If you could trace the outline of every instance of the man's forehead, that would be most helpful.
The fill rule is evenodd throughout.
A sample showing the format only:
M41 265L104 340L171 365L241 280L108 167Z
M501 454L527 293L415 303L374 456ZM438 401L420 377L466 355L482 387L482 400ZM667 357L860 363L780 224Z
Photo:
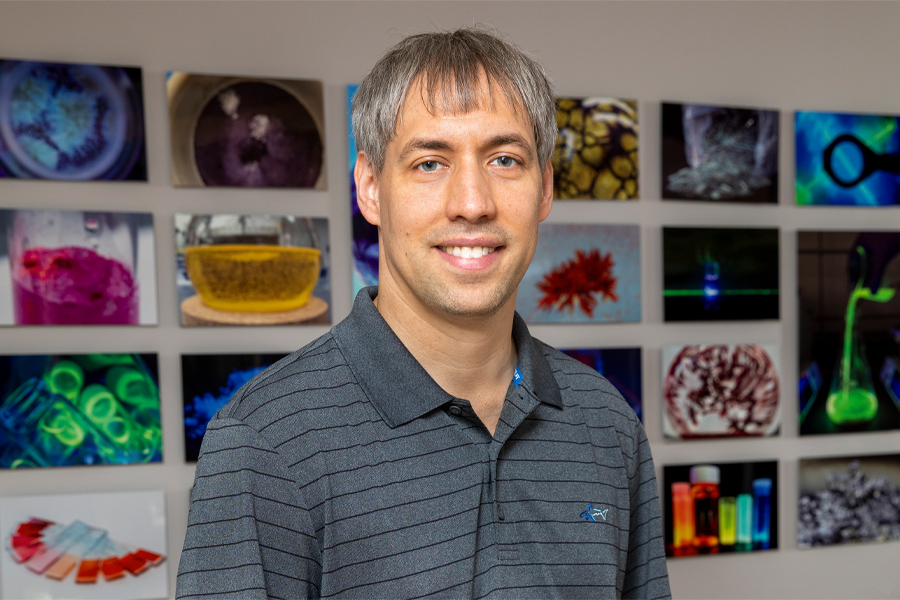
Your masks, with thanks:
M427 74L416 77L411 84L406 94L398 114L398 128L402 122L404 115L422 108L431 115L438 118L466 115L477 111L492 112L509 111L523 124L530 128L531 124L521 99L518 94L509 90L494 79L489 80L483 71L478 81L467 85L451 77L433 78L429 79Z

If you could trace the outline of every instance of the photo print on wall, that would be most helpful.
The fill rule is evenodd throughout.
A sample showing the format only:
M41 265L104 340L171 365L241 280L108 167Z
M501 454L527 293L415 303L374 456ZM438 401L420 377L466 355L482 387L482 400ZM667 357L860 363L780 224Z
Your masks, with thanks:
M900 540L900 454L891 455L855 456L803 459L799 460L799 489L797 542L799 549L839 544L883 542Z
M17 468L161 462L162 458L162 435L156 354L74 354L70 355L0 355L0 468Z
M662 199L719 201L753 203L777 203L779 111L694 104L662 103Z
M350 196L350 203L352 222L352 258L353 262L352 281L352 291L354 298L362 288L378 284L379 254L379 238L378 227L369 223L362 215L357 204L356 187L354 173L358 151L353 130L350 109L355 94L359 85L349 85L348 90L349 174Z
M53 63L16 60L0 60L0 177L63 180L147 180L142 81L140 68L71 63Z
M666 438L681 440L776 435L780 428L780 391L778 369L781 354L775 344L709 344L664 347L662 352L663 406L663 430Z
M167 77L172 159L172 181L174 186L281 187L326 189L324 117L321 81L195 74L171 71Z
M560 199L634 200L639 198L638 181L638 101L599 97L585 98L558 98L556 115L559 132L552 158L554 174L554 197Z
M0 210L0 325L153 325L157 324L155 262L153 216L149 213L92 212L53 210Z
M621 394L640 420L642 420L642 384L641 347L632 348L597 348L559 349L565 354L592 368L605 377Z
M663 496L662 501L665 525L664 529L666 556L673 557L764 551L778 548L778 465L774 460L764 462L704 463L663 467Z
M168 593L168 564L166 560L166 522L165 495L163 491L51 495L0 498L0 529L6 551L0 554L0 597L21 599L57 599L114 600L165 598Z
M799 418L801 435L900 429L900 296L896 292L900 282L900 231L799 231L797 235L799 300Z
M779 318L779 246L777 229L740 229L663 227L664 321L754 320Z
M185 446L185 461L196 463L207 425L212 416L230 400L233 394L252 378L287 354L182 354L181 359Z
M270 215L206 214L175 214L177 288L182 326L329 324L331 315L330 252L327 220L322 218Z
M801 205L891 206L900 203L900 116L891 116L797 111L795 116L796 186L796 204Z
M526 322L534 323L637 322L641 321L639 225L564 224L544 222L540 225L537 246L534 258L518 288L516 309Z

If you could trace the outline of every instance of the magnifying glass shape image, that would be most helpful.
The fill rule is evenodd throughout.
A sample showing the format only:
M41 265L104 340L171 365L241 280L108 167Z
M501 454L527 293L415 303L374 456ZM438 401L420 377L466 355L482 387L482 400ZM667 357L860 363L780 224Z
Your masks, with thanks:
M900 174L900 154L877 154L855 136L851 134L842 134L834 139L825 149L823 153L823 167L825 171L836 184L847 189L857 185L877 171L883 171L894 174Z

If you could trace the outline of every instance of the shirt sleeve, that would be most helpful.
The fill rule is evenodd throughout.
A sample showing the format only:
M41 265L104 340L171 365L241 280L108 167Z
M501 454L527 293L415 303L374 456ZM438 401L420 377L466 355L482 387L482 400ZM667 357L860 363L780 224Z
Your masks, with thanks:
M280 454L251 426L231 417L211 421L205 435L196 471L186 536L178 572L176 597L180 599L196 598L285 599L318 598L321 580L321 552L308 511L303 504Z
M622 598L649 599L671 599L664 547L660 507L654 467L648 440L640 422L635 418L635 442L637 447L632 461L629 485L631 497L631 509L629 547L622 593Z

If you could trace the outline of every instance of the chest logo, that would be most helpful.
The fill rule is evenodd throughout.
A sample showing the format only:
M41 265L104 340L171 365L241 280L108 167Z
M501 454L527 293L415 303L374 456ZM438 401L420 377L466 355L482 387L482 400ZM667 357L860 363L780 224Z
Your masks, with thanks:
M588 509L584 511L580 514L580 517L588 521L599 522L599 518L606 522L609 508L604 509L594 508L592 504L589 504Z

